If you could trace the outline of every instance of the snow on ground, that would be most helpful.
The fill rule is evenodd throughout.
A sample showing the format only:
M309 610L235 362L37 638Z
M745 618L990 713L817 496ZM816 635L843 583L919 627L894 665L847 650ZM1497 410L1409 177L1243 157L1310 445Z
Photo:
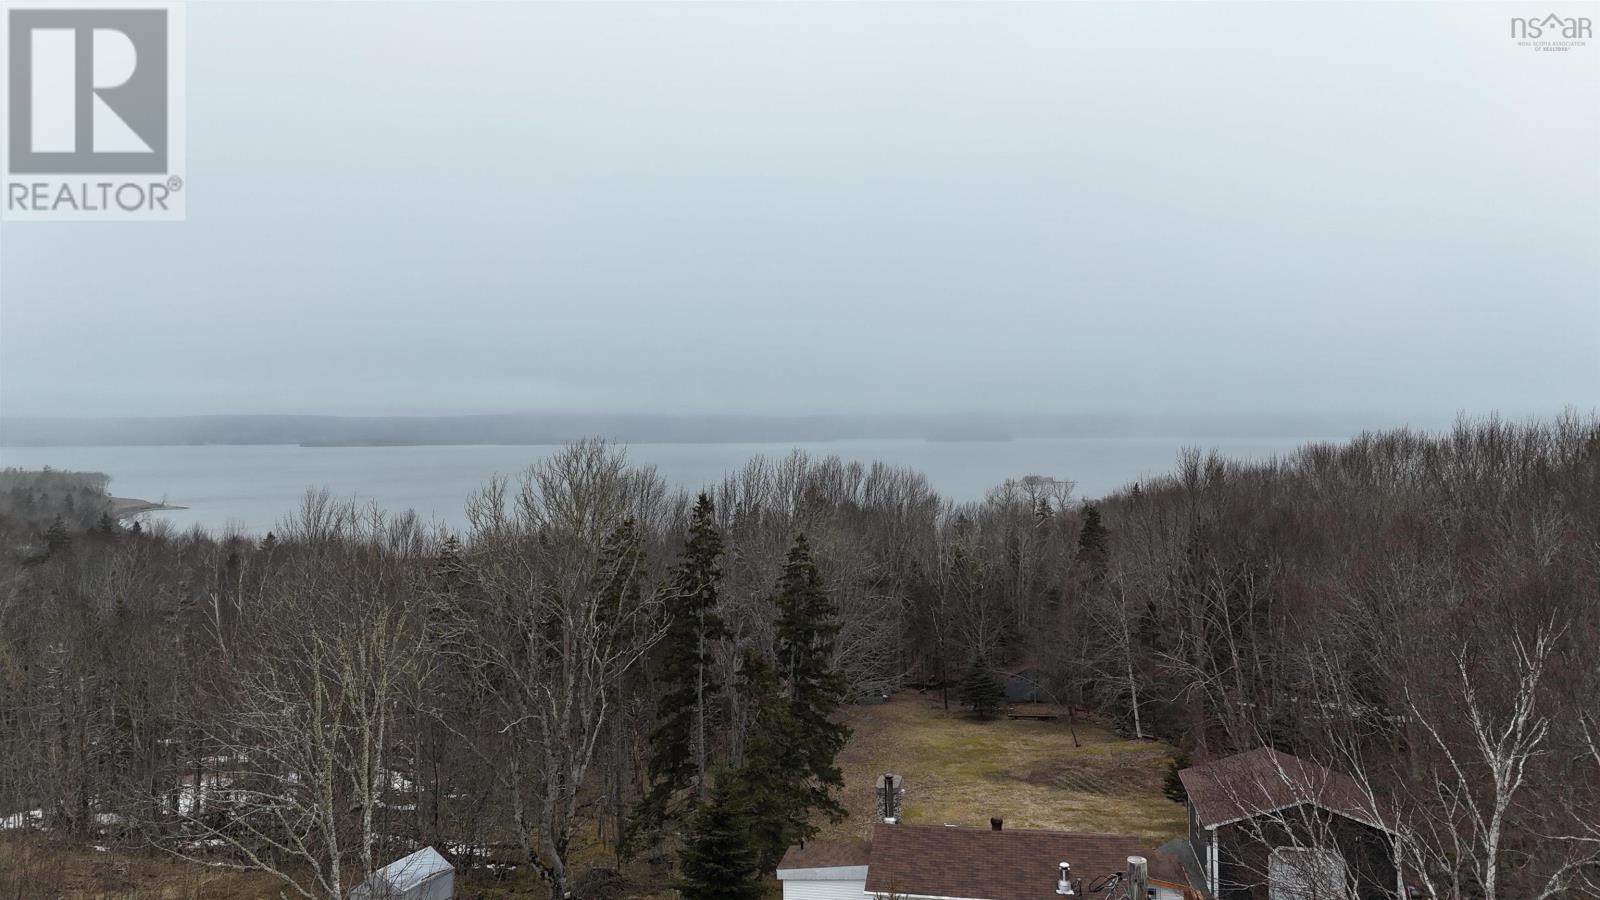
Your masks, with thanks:
M402 773L386 769L381 769L376 777L377 786L381 789L386 786L388 790L403 793L412 793L416 789L414 783Z
M226 776L215 774L207 774L202 776L198 790L192 779L176 784L176 811L180 816L193 816L233 784L233 780Z
M41 808L29 811L21 811L9 814L0 815L0 830L11 830L43 826L44 812Z

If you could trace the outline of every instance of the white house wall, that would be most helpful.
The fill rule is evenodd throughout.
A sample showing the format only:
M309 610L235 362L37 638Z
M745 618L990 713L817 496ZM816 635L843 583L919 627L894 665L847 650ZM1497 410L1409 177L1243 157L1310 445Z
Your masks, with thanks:
M807 880L792 879L783 881L783 900L865 900L865 881L825 880Z

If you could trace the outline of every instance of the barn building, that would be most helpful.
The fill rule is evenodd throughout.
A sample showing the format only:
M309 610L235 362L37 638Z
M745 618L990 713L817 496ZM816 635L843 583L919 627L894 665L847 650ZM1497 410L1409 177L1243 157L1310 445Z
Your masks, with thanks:
M1349 776L1271 749L1260 749L1181 770L1179 776L1187 792L1189 826L1185 862L1209 900L1313 900L1324 897L1353 897L1368 900L1406 896L1396 860L1396 833L1374 809L1367 793Z

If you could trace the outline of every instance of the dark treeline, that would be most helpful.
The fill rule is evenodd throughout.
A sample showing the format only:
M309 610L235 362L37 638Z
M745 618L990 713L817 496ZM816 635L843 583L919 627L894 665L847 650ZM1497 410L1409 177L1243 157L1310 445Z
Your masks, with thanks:
M333 897L397 854L431 843L467 867L511 862L535 871L560 895L622 858L672 867L685 895L708 896L774 861L821 817L837 815L838 706L913 684L983 708L996 702L983 674L1026 661L1062 703L1106 717L1131 734L1168 739L1196 761L1268 744L1355 774L1376 810L1399 827L1409 880L1431 897L1600 896L1600 421L1569 417L1548 424L1464 423L1446 434L1376 433L1257 464L1186 452L1171 473L1085 505L1064 481L1032 476L997 487L982 503L950 505L916 472L801 456L753 461L696 499L671 493L652 470L628 467L617 447L585 441L469 501L469 531L456 536L314 495L266 539L75 526L65 542L8 517L0 611L0 821L269 869L308 897Z

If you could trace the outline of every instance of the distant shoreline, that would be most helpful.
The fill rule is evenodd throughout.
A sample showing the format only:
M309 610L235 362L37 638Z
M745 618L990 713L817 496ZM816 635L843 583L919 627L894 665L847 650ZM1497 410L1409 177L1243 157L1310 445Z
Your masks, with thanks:
M112 514L115 518L123 519L150 512L187 509L187 507L167 504L139 499L111 497Z

